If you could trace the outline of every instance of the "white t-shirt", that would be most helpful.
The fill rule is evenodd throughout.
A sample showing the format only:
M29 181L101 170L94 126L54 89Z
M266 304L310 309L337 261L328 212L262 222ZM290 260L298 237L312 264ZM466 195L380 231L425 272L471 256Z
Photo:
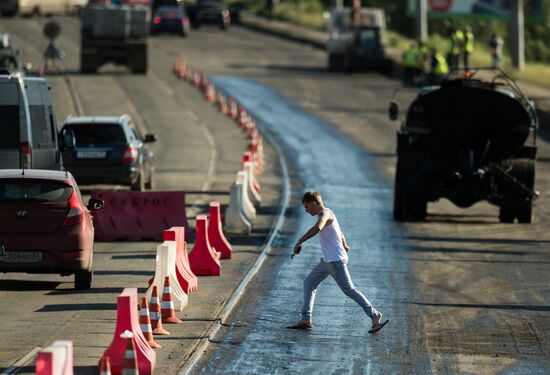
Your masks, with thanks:
M348 259L347 253L344 248L342 240L342 233L337 219L333 212L327 208L323 208L329 212L333 220L331 224L327 224L318 234L324 262L330 262Z

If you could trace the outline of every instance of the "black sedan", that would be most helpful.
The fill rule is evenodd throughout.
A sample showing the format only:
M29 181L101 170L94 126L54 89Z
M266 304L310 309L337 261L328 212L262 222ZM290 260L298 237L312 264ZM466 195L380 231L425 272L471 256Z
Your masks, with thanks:
M151 34L156 34L160 32L173 32L178 33L184 36L188 35L190 28L190 21L183 6L184 5L174 5L170 6L162 6L157 8L154 12L151 24Z
M101 116L95 117L70 117L65 121L61 130L63 147L63 163L65 168L72 173L80 184L120 184L129 185L132 190L140 191L154 188L154 168L153 163L154 155L145 144L156 141L156 137L152 134L147 134L142 138L130 116L123 115L116 117Z
M192 27L197 28L205 24L218 25L221 29L226 30L229 26L231 22L230 12L227 6L222 3L222 2L214 0L199 0L193 7L189 8L189 13Z

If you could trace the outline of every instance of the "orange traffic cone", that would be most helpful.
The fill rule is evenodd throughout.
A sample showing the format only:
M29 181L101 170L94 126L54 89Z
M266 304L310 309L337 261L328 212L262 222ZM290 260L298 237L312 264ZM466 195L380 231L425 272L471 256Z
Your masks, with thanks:
M99 366L99 375L111 375L110 360L108 356L105 356L101 358Z
M148 306L146 297L142 297L141 306L139 313L139 322L141 330L147 342L151 348L161 348L161 345L155 342L153 338L153 332L150 319Z
M170 279L169 276L166 276L164 286L161 303L162 322L172 324L180 324L184 322L176 317L174 308L173 299L170 283Z
M206 98L207 102L212 103L215 101L216 94L215 93L215 88L213 84L209 81L208 81L205 88L205 100Z
M219 111L224 114L227 114L228 110L226 100L224 95L220 92L219 92L217 96L217 100L218 106Z
M153 286L153 288L150 303L150 314L152 327L154 335L170 335L170 332L164 329L162 325L161 307L158 295L158 291L157 286Z
M125 352L124 361L122 367L121 375L140 375L138 370L136 353L135 349L134 336L131 331L126 330L120 336L123 338L127 339L126 349Z
M228 116L232 118L232 119L236 119L238 115L238 109L237 104L233 97L231 96L230 95L229 101Z

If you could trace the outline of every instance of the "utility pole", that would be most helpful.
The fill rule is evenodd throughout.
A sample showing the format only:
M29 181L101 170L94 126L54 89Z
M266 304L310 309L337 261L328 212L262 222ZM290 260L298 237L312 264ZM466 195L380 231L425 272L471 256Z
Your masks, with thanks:
M417 40L424 42L428 41L427 40L428 34L427 11L427 0L416 0L416 10L417 8L416 16L415 35Z
M524 0L513 0L512 19L512 59L513 67L521 71L525 69L524 32Z

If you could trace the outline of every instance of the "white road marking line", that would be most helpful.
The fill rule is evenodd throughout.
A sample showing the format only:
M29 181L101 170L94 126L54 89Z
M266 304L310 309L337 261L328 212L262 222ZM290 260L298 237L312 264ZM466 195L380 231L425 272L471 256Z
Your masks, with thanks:
M175 91L162 80L154 71L150 71L150 74L160 86L169 96L173 96L175 95Z
M211 132L205 124L200 120L198 116L195 112L191 110L187 110L186 112L191 119L197 122L201 129L209 145L209 156L207 172L207 176L201 185L200 190L204 192L209 190L211 187L211 183L210 179L214 176L216 168L217 149L216 145L215 140ZM206 203L201 199L197 199L193 204L187 211L188 217L192 217L197 215L198 211L198 206Z
M43 347L36 347L30 351L18 360L5 370L2 373L2 375L7 375L14 374L20 371L22 367L33 359L36 355L42 348Z

